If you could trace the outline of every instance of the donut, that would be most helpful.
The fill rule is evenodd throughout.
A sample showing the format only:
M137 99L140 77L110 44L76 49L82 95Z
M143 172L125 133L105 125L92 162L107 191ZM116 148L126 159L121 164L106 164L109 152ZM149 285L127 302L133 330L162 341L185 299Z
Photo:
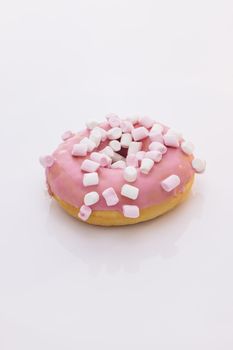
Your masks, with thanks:
M67 213L81 221L94 225L107 226L116 226L134 224L153 219L171 210L186 199L193 185L195 174L199 174L204 172L206 165L205 161L193 156L194 148L192 143L184 139L181 133L160 123L147 116L143 117L134 116L125 118L121 118L114 114L108 114L104 122L98 122L94 120L88 121L85 129L77 132L66 131L62 136L62 142L52 154L40 157L40 163L45 169L46 181L49 194L54 198Z

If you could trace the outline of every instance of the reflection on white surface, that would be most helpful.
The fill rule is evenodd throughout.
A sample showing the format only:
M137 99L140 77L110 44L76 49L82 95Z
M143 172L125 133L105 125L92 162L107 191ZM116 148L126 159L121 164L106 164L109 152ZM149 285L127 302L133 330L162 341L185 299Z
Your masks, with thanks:
M179 206L170 212L158 218L147 222L134 225L129 225L121 227L103 227L88 225L77 220L67 215L59 206L56 201L52 200L51 203L46 226L49 234L56 238L60 244L77 258L87 264L91 273L97 273L103 268L111 274L121 269L132 273L137 272L140 268L141 263L145 260L159 256L165 259L168 259L176 255L178 247L176 243L183 234L185 234L190 223L198 217L200 219L202 212L203 199L200 193L195 194L191 193L188 199Z

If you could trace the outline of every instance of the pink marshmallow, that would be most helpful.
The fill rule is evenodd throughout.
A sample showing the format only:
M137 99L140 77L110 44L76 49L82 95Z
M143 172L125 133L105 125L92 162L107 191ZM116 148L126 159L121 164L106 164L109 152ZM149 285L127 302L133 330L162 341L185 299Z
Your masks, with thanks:
M96 172L100 166L100 164L94 161L87 159L86 159L82 162L81 166L81 170L85 171L86 172Z
M86 221L87 221L90 216L92 212L92 209L89 207L85 205L82 205L79 212L78 216L81 220Z
M69 130L65 132L62 134L62 140L65 141L74 136L74 133Z
M138 128L134 128L131 133L132 133L132 134L134 141L139 141L146 138L146 136L147 138L149 133L148 130L144 127L140 127Z
M145 117L140 118L139 123L140 121L140 124L148 129L152 127L155 122L148 116L143 116Z
M121 121L120 123L120 127L122 130L122 132L127 133L131 132L133 128L133 127L132 123L129 121Z
M131 218L135 218L139 217L140 213L138 206L132 205L123 205L123 213L125 217Z
M80 156L82 157L87 155L88 147L89 146L85 143L82 143L78 144L74 144L73 147L72 152L71 152L73 156Z
M52 166L54 163L54 158L52 156L48 155L44 156L41 156L39 159L40 163L44 168L48 168Z
M139 167L138 166L138 159L136 155L134 154L129 154L126 158L126 162L127 166Z
M116 205L119 201L119 199L115 191L111 186L110 188L108 188L102 192L102 194L106 202L107 206L112 206Z

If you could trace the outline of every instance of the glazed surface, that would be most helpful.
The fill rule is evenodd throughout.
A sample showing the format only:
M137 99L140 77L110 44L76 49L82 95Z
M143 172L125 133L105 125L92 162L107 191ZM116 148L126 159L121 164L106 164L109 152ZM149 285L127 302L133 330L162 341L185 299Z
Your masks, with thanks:
M120 200L114 207L108 207L102 195L99 201L91 207L94 210L111 210L122 211L122 205L131 205L133 200L121 196L121 189L125 182L123 175L122 169L115 169L100 167L98 171L100 180L99 184L88 188L84 187L82 182L83 176L83 172L80 168L84 159L90 157L73 157L71 153L73 146L86 136L88 137L90 132L87 128L62 143L59 146L52 155L55 160L54 164L46 169L46 174L49 190L63 201L77 208L82 207L84 195L91 190L101 193L106 189L110 187L114 188ZM142 174L138 168L137 180L132 184L139 188L139 195L137 199L133 201L140 209L142 209L165 202L179 193L183 192L185 187L192 178L195 172L192 166L192 162L193 156L189 156L183 153L180 147L176 148L169 147L161 162L155 165L148 175ZM181 181L180 185L173 191L167 192L162 189L160 183L171 174L179 175ZM148 138L143 141L142 150L148 151L148 146L151 142ZM97 149L98 152L109 143L104 140ZM106 130L111 129L107 122L99 125Z

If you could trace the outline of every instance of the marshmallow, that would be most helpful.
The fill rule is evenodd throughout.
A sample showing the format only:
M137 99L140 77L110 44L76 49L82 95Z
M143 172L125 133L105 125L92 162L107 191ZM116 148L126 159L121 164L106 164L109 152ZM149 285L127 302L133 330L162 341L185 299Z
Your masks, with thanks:
M112 151L118 152L116 151L120 151L121 147L121 143L120 142L116 140L113 140L109 142L109 146L114 150Z
M139 167L138 166L138 159L135 154L129 154L128 156L127 154L126 161L127 166Z
M167 151L167 147L163 144L159 142L155 142L157 141L153 142L149 145L149 150L152 151L158 151L162 153L163 154L165 154Z
M98 193L93 191L94 192L91 192L87 193L84 197L84 203L86 206L90 206L93 205L99 201L99 195Z
M149 132L145 127L137 127L139 128L134 128L131 133L132 133L132 134L134 141L139 141L146 138L147 136L148 138Z
M89 139L95 143L96 147L98 147L100 145L102 138L101 132L98 130L92 130L90 134Z
M139 217L140 214L138 206L132 205L123 205L123 215L126 217L131 218L135 218Z
M112 161L115 162L119 161L124 159L125 158L121 155L115 152L114 153L112 157Z
M132 182L136 181L137 177L137 171L135 167L131 166L127 166L124 170L123 174L124 178L127 182Z
M40 163L44 168L48 168L52 166L54 163L54 158L52 156L48 155L44 156L41 156L39 159Z
M131 154L135 154L141 150L142 146L142 142L131 142L128 149L128 155Z
M105 141L107 138L107 134L106 130L102 128L97 126L97 128L96 126L93 130L93 132L97 131L100 132L102 138L101 141Z
M109 146L106 146L105 148L100 151L100 153L106 154L108 157L112 158L114 154L114 153L113 149Z
M154 124L153 125L150 131L150 132L163 133L164 128L163 127L161 124L156 123Z
M194 146L191 142L187 141L185 141L181 143L181 148L184 153L188 155L192 155L194 150Z
M125 197L129 198L133 200L137 199L139 193L139 189L136 187L128 184L124 184L121 189L121 195Z
M88 145L83 143L84 144L74 144L72 150L72 152L71 152L73 156L86 156L87 154L88 149Z
M149 137L152 142L155 141L162 143L163 143L163 137L162 133L161 133L157 131L153 131L152 133L152 130L149 134Z
M87 150L88 152L92 152L96 147L96 146L95 142L94 142L88 138L86 137L84 137L80 142L80 144L86 144L87 146Z
M95 127L99 125L100 124L96 121L94 120L90 120L86 122L86 127L90 130L94 129Z
M165 145L170 147L177 148L179 147L179 138L176 134L172 132L169 132L167 133L163 136L164 142Z
M154 161L153 160L148 158L144 158L143 160L142 158L140 169L141 173L146 174L146 175L150 172L154 165Z
M116 127L109 129L107 132L107 137L111 140L115 140L120 138L122 134L122 132L121 128L117 127Z
M122 160L118 160L120 161L117 161L111 165L111 168L114 169L124 169L126 167L126 163Z
M62 140L65 141L74 136L74 133L69 130L65 132L62 134Z
M127 133L131 132L133 128L133 124L129 121L125 120L120 122L120 127L122 131L122 132Z
M140 161L143 159L146 153L145 151L140 151L136 153L136 158Z
M180 176L175 175L171 175L161 182L161 186L166 192L170 192L174 189L180 185L181 181L179 177Z
M119 201L119 199L115 191L111 186L110 188L108 188L102 192L102 194L106 202L107 206L112 206L116 205Z
M194 170L198 173L203 173L205 171L206 165L206 161L204 160L198 159L200 158L195 158L192 162L192 166Z
M127 117L126 120L131 122L133 125L137 124L139 120L139 116L138 115L134 115L134 116Z
M89 207L85 205L82 205L79 211L78 217L82 220L85 221L87 221L90 216L92 212L92 209Z
M176 136L179 140L180 141L181 141L183 136L182 137L182 133L176 130L170 128L169 130L168 128L167 134L171 134L176 135Z
M162 157L162 153L158 151L148 151L147 153L146 151L145 158L147 158L152 159L154 162L159 163L161 161Z
M152 127L154 123L153 118L152 120L149 116L145 116L139 119L140 124L148 129Z
M90 173L88 173L83 175L83 185L86 187L96 185L100 184L99 183L99 178L98 173L94 172Z
M128 148L130 144L132 141L132 137L130 133L126 133L122 135L121 140L121 146L124 148Z
M120 126L120 118L116 115L112 115L108 118L108 122L109 124L112 128Z
M100 164L101 167L105 167L110 165L112 161L112 159L110 157L103 153L96 152L92 152L90 155L90 159Z
M83 170L83 171L91 173L97 171L100 166L100 164L94 161L87 159L86 159L82 162L81 166L81 170Z

